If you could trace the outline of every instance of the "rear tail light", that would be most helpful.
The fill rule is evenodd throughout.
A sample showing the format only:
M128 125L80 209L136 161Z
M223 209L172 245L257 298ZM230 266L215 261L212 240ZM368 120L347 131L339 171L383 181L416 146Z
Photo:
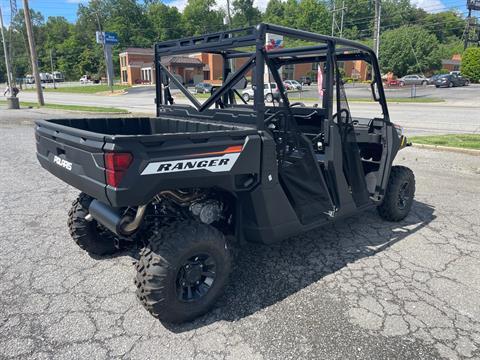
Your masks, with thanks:
M133 156L129 153L119 153L111 152L109 153L105 153L104 158L105 162L106 174L106 180L107 184L113 187L118 187L126 171L131 164L133 160Z

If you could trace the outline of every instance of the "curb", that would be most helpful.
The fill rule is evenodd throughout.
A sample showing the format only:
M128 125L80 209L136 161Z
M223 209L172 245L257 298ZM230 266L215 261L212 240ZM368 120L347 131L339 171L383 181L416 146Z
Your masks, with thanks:
M459 148L455 147L450 147L438 145L432 145L413 143L413 147L420 148L435 150L444 151L445 151L468 154L473 155L480 156L480 150L474 149Z

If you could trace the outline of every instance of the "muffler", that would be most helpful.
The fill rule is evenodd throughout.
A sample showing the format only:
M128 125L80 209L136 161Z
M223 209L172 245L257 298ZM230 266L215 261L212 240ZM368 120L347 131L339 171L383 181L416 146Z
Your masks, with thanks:
M89 215L99 223L114 233L119 236L130 236L138 229L143 219L147 205L138 206L137 212L134 218L128 215L122 215L118 210L95 199L93 199L88 209Z

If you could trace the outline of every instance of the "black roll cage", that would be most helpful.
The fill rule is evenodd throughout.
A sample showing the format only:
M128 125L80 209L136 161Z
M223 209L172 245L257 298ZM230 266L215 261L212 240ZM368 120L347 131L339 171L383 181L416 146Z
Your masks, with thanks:
M256 117L256 126L257 130L263 130L265 126L264 80L265 64L269 68L280 91L283 106L288 108L289 104L282 81L277 74L280 67L289 64L295 64L313 62L326 62L326 73L324 79L324 89L325 93L322 106L325 110L327 122L332 120L335 66L336 61L363 60L371 65L375 80L372 86L375 100L380 103L385 121L390 122L377 58L373 50L363 44L345 39L328 36L276 25L262 23L254 27L222 31L220 32L167 41L155 44L156 110L158 117L171 99L169 84L171 80L191 102L198 112L205 111L222 98L225 103L229 96L233 96L231 90L238 93L233 87L249 70L254 69L252 81L255 86L253 107ZM224 83L202 104L197 100L165 66L160 63L163 56L197 53L195 52L206 52L221 55L223 59L223 75ZM313 42L322 42L322 45L309 46L297 48L285 48L272 51L265 51L266 33L282 35ZM236 71L232 72L229 59L247 58L246 62ZM239 51L238 48L254 48L254 51ZM378 88L375 96L374 84ZM162 79L168 79L166 86Z

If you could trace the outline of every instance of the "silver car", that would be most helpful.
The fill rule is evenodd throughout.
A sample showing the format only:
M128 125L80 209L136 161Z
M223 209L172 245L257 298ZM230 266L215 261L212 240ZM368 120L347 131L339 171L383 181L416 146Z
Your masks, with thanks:
M400 86L409 85L427 85L429 81L429 79L422 75L407 75L399 79L399 84Z

